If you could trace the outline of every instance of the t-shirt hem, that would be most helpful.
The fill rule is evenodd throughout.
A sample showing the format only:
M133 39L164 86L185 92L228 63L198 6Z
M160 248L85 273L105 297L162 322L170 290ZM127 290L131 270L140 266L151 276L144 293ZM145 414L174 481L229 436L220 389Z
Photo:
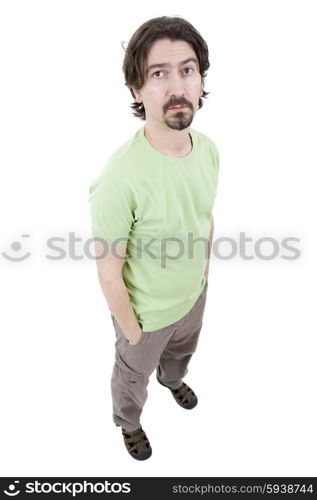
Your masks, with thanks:
M177 316L177 317L167 321L160 323L153 323L149 325L145 322L143 326L142 329L143 332L153 332L155 331L171 325L176 322L180 320L189 313L202 293L206 284L207 279L205 279L201 290L196 298L189 303L184 311Z

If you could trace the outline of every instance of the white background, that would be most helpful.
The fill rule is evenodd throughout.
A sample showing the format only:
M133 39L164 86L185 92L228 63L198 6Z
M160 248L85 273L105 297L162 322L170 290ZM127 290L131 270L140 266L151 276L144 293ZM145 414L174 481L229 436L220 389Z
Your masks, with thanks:
M15 258L30 252L29 258L17 263L0 254L1 290L1 476L316 476L316 123L316 27L313 1L260 1L248 0L131 2L83 1L29 1L1 1L0 17L1 75L1 225L0 252ZM152 458L143 463L131 459L124 447L121 432L112 422L110 380L114 358L114 332L108 308L97 279L95 263L83 246L91 236L88 201L89 184L99 173L110 154L144 124L130 112L131 96L123 81L121 41L127 41L140 24L155 16L176 14L184 17L198 29L208 43L211 63L205 89L211 93L191 125L214 139L221 155L218 193L214 208L215 229L214 240L225 236L238 242L240 231L253 240L248 243L248 254L254 255L254 242L262 237L275 238L279 245L284 237L295 237L301 253L299 260L282 260L283 248L273 260L235 258L227 260L212 257L209 279L209 290L200 343L185 380L198 393L199 405L190 413L177 406L168 390L158 385L153 373L141 422L154 448ZM61 237L66 256L63 260L48 260L47 238ZM69 257L69 234L77 236L76 259ZM13 241L22 243L20 252L11 248Z

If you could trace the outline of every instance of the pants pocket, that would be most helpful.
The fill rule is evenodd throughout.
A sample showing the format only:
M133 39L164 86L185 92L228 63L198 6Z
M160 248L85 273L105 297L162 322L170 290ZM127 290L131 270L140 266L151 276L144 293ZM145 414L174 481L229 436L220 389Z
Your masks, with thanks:
M118 332L123 339L126 344L131 350L131 348L133 349L138 347L143 344L143 343L145 339L145 332L142 331L141 337L140 338L137 344L130 344L129 340L127 338L124 334L118 323L112 313L111 314L111 318L116 331Z
M140 338L137 344L131 344L126 337L125 337L128 347L128 349L133 349L133 350L144 344L145 339L146 335L145 332L142 331L141 337Z
M141 389L142 386L144 381L144 375L141 373L134 370L128 365L120 354L119 353L116 357L116 363L122 374L123 379L128 383L137 386Z

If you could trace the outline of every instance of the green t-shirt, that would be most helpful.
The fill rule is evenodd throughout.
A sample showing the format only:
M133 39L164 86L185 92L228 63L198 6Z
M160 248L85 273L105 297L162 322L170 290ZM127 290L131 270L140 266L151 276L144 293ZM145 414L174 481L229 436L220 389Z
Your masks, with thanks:
M191 152L183 157L172 157L160 152L145 138L143 126L127 141L113 153L100 173L91 183L89 200L91 220L91 230L94 237L112 244L127 243L127 253L122 273L136 317L143 331L152 331L169 325L179 320L190 311L204 288L206 280L204 274L207 263L208 249L208 240L211 224L212 210L217 190L219 161L218 151L213 141L201 132L188 128L193 144Z

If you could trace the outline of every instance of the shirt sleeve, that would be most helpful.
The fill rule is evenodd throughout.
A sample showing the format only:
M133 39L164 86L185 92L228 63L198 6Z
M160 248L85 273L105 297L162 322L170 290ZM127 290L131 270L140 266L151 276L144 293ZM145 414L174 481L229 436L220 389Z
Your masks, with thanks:
M218 175L219 167L219 151L216 145L213 140L210 139L210 148L213 161L213 166L215 170L217 173Z
M212 210L213 210L216 198L217 198L218 185L219 169L219 151L216 145L213 140L210 139L210 152L212 161L211 162L212 167L211 168L211 172L213 188L213 193Z
M117 179L108 173L98 176L91 184L89 190L89 201L91 224L91 231L94 237L102 240L110 244L123 244L127 242L132 225L134 221L134 204L133 193L127 184Z

